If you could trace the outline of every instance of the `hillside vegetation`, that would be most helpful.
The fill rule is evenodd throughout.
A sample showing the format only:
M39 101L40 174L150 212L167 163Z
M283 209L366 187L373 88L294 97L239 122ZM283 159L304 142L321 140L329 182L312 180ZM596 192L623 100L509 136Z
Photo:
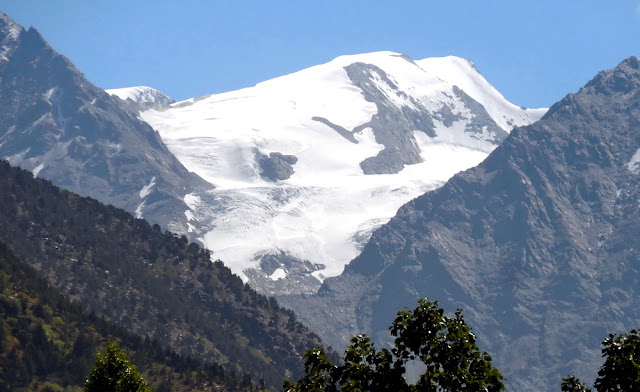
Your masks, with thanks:
M0 162L0 240L5 241L21 259L31 265L62 293L112 322L142 336L149 335L179 352L207 362L214 360L238 374L248 373L255 380L263 379L267 386L278 387L283 379L301 374L303 353L307 349L321 344L319 338L297 322L293 312L279 307L275 300L256 293L220 262L211 263L209 253L198 246L148 223L112 206L106 206L90 198L84 198L56 187L46 180L34 179L31 173Z
M92 313L87 313L79 304L70 302L56 289L52 287L32 268L19 261L5 244L0 242L0 390L10 391L53 391L64 388L69 391L80 390L88 375L98 348L111 340L119 340L148 383L156 391L180 391L259 390L246 375L242 380L227 372L218 364L201 364L197 361L163 348L157 340L132 334Z

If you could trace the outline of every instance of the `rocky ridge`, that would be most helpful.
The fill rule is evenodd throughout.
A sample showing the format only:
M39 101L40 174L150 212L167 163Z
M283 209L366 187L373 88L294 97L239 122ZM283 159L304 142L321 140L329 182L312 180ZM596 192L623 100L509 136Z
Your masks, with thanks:
M609 332L620 333L639 325L640 240L637 234L640 227L640 178L637 170L640 151L640 60L631 56L614 69L602 72L582 88L551 107L539 122L514 129L509 136L481 165L454 176L447 184L404 205L390 222L374 232L362 253L349 264L341 276L326 280L316 296L282 296L282 300L333 347L342 347L350 335L365 332L382 344L390 340L386 327L399 308L413 306L417 298L426 297L437 300L449 311L462 307L482 346L494 356L497 367L506 375L509 389L521 391L557 390L562 377L573 373L586 381L593 377L600 362L600 342Z
M188 209L183 200L184 195L197 189L204 189L213 187L196 175L187 171L166 147L157 133L147 124L139 119L137 107L133 108L123 101L92 85L69 60L52 49L35 28L25 30L4 14L0 14L0 128L0 157L31 171L37 176L44 177L65 188L86 196L91 196L176 231L187 232L187 220L183 212Z

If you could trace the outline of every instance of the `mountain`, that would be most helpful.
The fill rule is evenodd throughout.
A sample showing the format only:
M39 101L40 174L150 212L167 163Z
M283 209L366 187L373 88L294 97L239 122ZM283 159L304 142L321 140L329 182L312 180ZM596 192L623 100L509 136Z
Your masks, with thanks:
M292 311L281 308L275 300L256 293L220 262L211 263L210 254L194 243L167 231L163 233L158 225L151 226L144 220L135 218L125 211L55 187L50 181L33 177L31 173L0 161L0 241L5 242L22 261L29 264L67 297L115 324L141 336L149 335L182 355L192 357L204 363L216 362L238 375L247 373L254 380L262 379L269 388L278 388L286 377L298 377L303 371L302 356L307 349L322 345L320 339L297 321Z
M212 187L196 175L187 171L165 146L157 133L138 117L138 108L94 86L63 56L55 52L34 28L25 30L4 14L0 14L0 157L31 171L37 176L49 179L58 185L82 195L94 197L177 231L187 231L186 205L183 200L185 194Z
M238 275L262 292L270 294L314 293L326 277L338 275L346 263L357 255L373 230L391 218L402 204L423 193L441 185L454 174L478 163L503 140L514 125L526 125L536 120L546 111L525 109L510 104L482 77L468 60L452 57L415 61L398 53L379 52L340 57L330 62L261 83L253 87L222 94L210 95L172 104L169 108L143 111L140 116L159 132L164 142L186 168L215 185L215 189L191 193L183 199L190 207L190 236L198 239Z
M601 361L600 343L608 334L624 332L637 327L640 320L640 209L640 59L632 56L613 69L601 72L583 88L552 106L543 118L532 125L515 128L506 140L476 167L455 175L443 187L418 197L400 208L396 216L372 234L362 253L349 264L342 275L326 280L316 296L292 296L282 299L328 343L341 348L349 335L366 332L380 344L391 340L386 329L398 309L414 306L417 298L424 297L439 301L449 311L462 308L482 347L493 355L495 364L507 378L508 389L520 391L558 390L562 377L573 373L585 381L592 380Z
M215 363L202 364L192 358L184 357L162 347L159 341L129 333L121 327L117 327L94 314L87 313L80 304L69 302L58 290L53 288L32 268L20 261L6 245L0 242L0 339L0 389L7 391L56 391L63 386L70 390L80 389L84 383L94 362L98 348L114 340L121 341L132 362L139 368L145 380L156 391L168 391L259 390L246 377L241 381L224 372L223 367Z
M133 110L140 111L151 109L162 109L167 108L176 101L155 88L144 86L133 87L105 90L108 94L116 96L128 103Z

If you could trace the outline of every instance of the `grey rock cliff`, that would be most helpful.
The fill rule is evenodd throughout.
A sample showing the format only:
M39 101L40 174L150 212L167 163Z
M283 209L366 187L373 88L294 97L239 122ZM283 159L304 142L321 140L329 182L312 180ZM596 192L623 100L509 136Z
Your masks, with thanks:
M184 212L188 208L181 199L190 191L210 186L196 175L187 171L165 146L157 133L147 124L138 118L137 112L119 99L94 86L64 57L51 48L35 29L25 30L5 15L0 14L0 39L3 54L0 58L0 157L50 180L55 184L85 196L90 196L177 231L186 232L187 226Z
M481 165L453 177L444 187L426 194L403 206L389 223L376 230L360 256L353 260L339 277L327 279L316 296L293 296L281 298L330 344L339 349L352 334L366 332L381 344L391 341L386 329L397 311L404 307L414 308L417 298L426 297L439 301L449 312L461 307L479 339L481 349L489 351L507 379L508 389L516 391L558 390L562 377L572 373L591 383L601 362L600 343L609 332L618 333L637 327L640 320L640 178L636 164L640 159L640 59L631 57L612 70L602 72L578 92L555 104L539 122L515 130Z

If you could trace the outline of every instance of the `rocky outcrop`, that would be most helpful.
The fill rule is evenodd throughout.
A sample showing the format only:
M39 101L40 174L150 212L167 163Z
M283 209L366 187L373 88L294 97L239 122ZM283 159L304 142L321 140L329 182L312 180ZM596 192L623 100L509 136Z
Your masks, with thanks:
M438 136L434 120L440 120L447 129L456 121L469 121L464 127L464 133L471 134L473 138L497 145L509 134L497 125L482 106L454 85L453 92L457 101L467 108L468 113L454 112L451 106L444 104L435 111L427 107L421 102L400 89L382 69L372 64L358 62L345 67L347 74L355 86L361 89L365 99L376 104L377 110L370 122L360 125L354 132L359 132L364 129L371 128L375 136L376 142L384 147L377 155L366 159L359 164L365 174L385 174L398 173L407 165L419 163L422 159L413 132L420 131L432 138ZM390 95L395 95L395 100L405 101L399 106ZM482 131L492 136L483 138Z
M287 180L294 172L293 166L297 161L297 157L293 155L287 155L277 152L271 152L269 155L259 154L257 161L261 169L261 177L270 181Z

